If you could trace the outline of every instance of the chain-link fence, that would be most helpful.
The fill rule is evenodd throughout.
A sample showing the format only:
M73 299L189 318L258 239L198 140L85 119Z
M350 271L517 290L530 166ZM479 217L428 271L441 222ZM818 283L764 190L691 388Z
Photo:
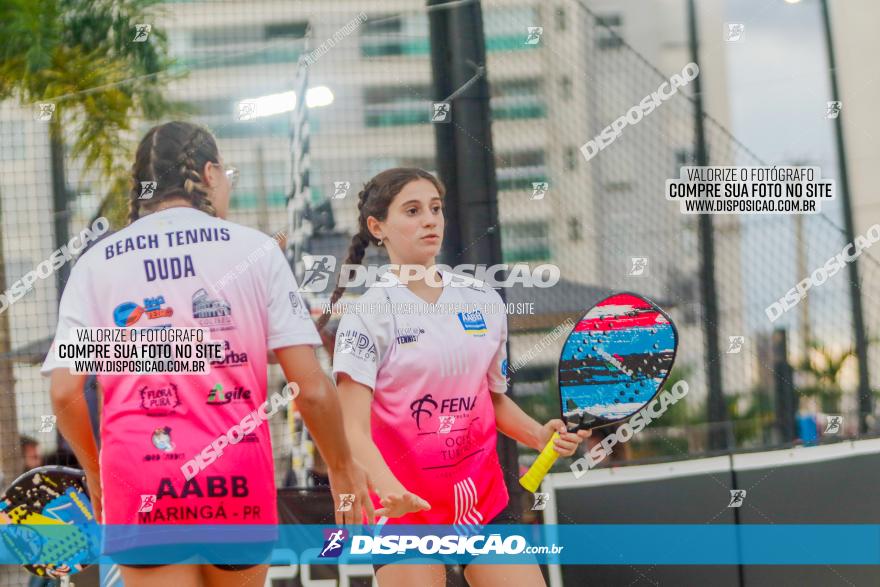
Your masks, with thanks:
M503 255L506 263L553 264L560 268L562 281L549 291L510 288L507 301L534 302L527 314L511 315L511 362L524 355L532 357L514 379L518 400L538 417L556 416L555 367L563 336L548 344L541 342L562 319L582 312L605 291L631 289L652 297L671 313L680 330L680 348L673 379L686 378L692 391L686 402L635 440L625 458L682 458L715 450L785 444L793 433L803 441L831 440L858 434L857 374L847 271L815 289L791 311L771 322L765 309L846 245L839 201L827 202L820 215L713 215L714 277L718 316L710 331L703 306L701 263L703 246L697 215L686 215L663 196L666 180L678 177L681 166L695 164L695 107L693 85L680 88L602 149L584 145L691 62L685 4L656 22L632 3L571 1L551 6L502 2L482 3ZM359 32L360 55L330 52L308 68L313 79L333 80L336 71L364 90L347 103L344 83L332 108L310 110L312 203L319 206L339 182L351 190L328 201L339 232L319 231L308 252L344 257L346 236L354 230L356 188L377 170L394 165L415 165L434 170L432 105L446 97L434 94L429 66L429 10L400 14L370 14ZM705 104L704 133L708 164L722 166L813 165L811 161L763 161L730 133L725 69L721 15L706 8L696 15L704 34L700 47L700 72ZM727 421L708 418L708 367L712 363L719 368ZM859 261L864 284L876 283L880 264L869 250ZM867 286L861 289L869 332L874 332L877 318ZM332 160L321 153L350 154L362 154L360 165ZM714 332L720 346L717 356L707 357L706 331ZM792 421L787 431L779 413L784 409ZM836 178L836 169L824 168L821 176ZM398 154L377 161L377 151ZM455 125L455 99L451 100L451 124ZM711 444L712 435L722 437L722 446ZM324 115L335 119L325 128Z
M685 85L650 110L644 101L673 75L684 75L691 58L685 2L659 16L630 2L568 2L550 7L498 11L493 26L491 7L486 8L487 47L492 48L491 30L527 30L527 41L515 50L490 52L488 62L493 94L494 132L504 247L510 259L558 263L564 280L601 289L634 290L656 299L670 313L680 330L680 345L673 379L685 378L692 389L686 401L634 440L625 458L682 458L720 449L764 447L787 443L793 435L806 444L858 434L858 372L854 347L853 318L846 268L816 287L789 312L766 308L840 252L846 244L840 201L826 202L818 215L713 215L712 233L717 320L707 328L701 267L705 242L699 231L699 216L685 214L664 197L666 180L679 177L680 166L696 164L695 84ZM697 14L701 35L699 64L705 114L704 131L708 165L721 166L815 165L808 161L763 161L729 132L724 44L729 42L721 15L705 4ZM875 250L860 256L861 290L869 341L877 329L876 288L880 267ZM728 422L708 417L708 367L719 369ZM552 374L561 339L543 354L545 370L536 369L536 382ZM609 143L607 127L629 112L628 125ZM720 346L717 356L707 356L707 333L714 331ZM560 305L575 312L588 296L575 294ZM868 367L876 390L877 348L872 349ZM520 387L553 398L546 385ZM836 168L822 168L822 177L837 178ZM505 181L514 174L523 180L516 186ZM534 166L521 162L528 148ZM723 443L712 445L713 430ZM643 116L630 113L631 107L646 112ZM518 244L529 243L525 257ZM547 195L534 197L538 185ZM791 423L779 420L784 409ZM511 116L512 102L521 107Z

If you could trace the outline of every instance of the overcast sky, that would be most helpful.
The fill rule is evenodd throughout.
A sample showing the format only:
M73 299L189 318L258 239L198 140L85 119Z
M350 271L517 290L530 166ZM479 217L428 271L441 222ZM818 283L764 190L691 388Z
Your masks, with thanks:
M725 21L745 23L744 39L728 45L727 57L732 133L767 163L778 164L805 161L821 167L823 177L836 177L833 122L825 118L825 107L830 98L830 85L824 34L819 0L804 0L793 6L783 0L727 0ZM779 297L807 275L799 275L794 262L793 216L782 226L774 223L772 229L759 217L742 216L746 226L743 242L744 284L750 308L747 329L769 330L771 325L763 314L753 311L758 300ZM809 302L814 333L828 341L836 334L842 342L850 334L838 319L847 308L847 282L843 270L837 276L810 292ZM842 246L842 240L820 218L805 216L805 225L809 243L807 259L808 272L820 266ZM821 209L842 227L839 202L823 203ZM800 312L796 308L771 326L795 325Z

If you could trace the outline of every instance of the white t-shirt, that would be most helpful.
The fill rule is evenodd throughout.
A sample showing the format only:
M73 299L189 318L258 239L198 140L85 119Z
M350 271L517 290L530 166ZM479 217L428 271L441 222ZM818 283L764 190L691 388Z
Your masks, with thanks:
M389 520L391 524L452 524L470 531L490 522L507 505L508 497L495 447L497 438L493 396L507 392L506 363L507 318L500 296L489 286L447 284L434 306L427 304L390 274L385 274L379 283L396 282L394 287L373 286L357 300L356 313L345 313L337 330L333 374L344 373L373 390L371 406L371 437L394 475L408 490L428 500L432 509ZM379 506L378 496L373 496L374 505Z
M374 389L378 372L392 342L396 342L410 355L417 355L420 362L438 362L442 373L453 374L466 368L472 369L476 365L468 365L467 357L457 350L448 347L441 353L437 348L419 344L419 339L428 329L442 340L452 341L462 330L480 339L488 335L484 342L494 341L492 358L485 371L491 391L501 393L507 392L506 367L507 318L500 295L491 286L474 284L465 286L447 285L431 312L429 304L414 294L391 273L385 273L377 279L377 283L398 283L392 288L373 285L353 303L354 312L345 313L341 319L337 331L333 370L334 376L343 371L356 381ZM466 309L484 305L481 314L485 322L485 332L480 332L479 323L464 325L456 310L456 303ZM390 312L384 310L390 308L404 312ZM461 276L464 281L472 281L466 276ZM347 352L340 352L341 344Z
M166 523L277 524L271 437L268 424L260 425L237 444L231 445L202 472L186 482L180 468L267 400L267 350L296 345L320 346L321 340L301 298L293 274L275 240L265 234L188 207L175 207L152 213L96 243L74 266L61 300L55 342L40 371L45 374L67 365L54 359L56 342L68 341L73 327L132 328L209 328L211 339L224 341L224 360L213 362L208 374L97 374L103 390L101 469L106 524ZM139 511L144 495L157 497L150 512Z

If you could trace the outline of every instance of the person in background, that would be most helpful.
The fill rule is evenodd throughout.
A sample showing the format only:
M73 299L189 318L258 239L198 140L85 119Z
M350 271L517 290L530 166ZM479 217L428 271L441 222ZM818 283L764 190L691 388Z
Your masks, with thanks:
M22 474L43 465L39 447L39 442L30 436L20 435L20 444L23 466Z

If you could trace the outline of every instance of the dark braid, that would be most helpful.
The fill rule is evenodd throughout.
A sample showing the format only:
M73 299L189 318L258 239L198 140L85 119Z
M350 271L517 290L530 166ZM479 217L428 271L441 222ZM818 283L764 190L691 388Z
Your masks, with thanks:
M209 199L209 191L199 171L208 162L219 163L219 152L213 136L206 128L191 123L174 121L150 129L139 144L132 170L132 183L130 195L129 224L141 217L141 208L151 212L163 201L176 198L188 199L193 207L212 215L216 213ZM141 183L146 181L157 182L152 198L140 200Z
M358 197L358 231L352 238L343 267L354 264L361 264L370 243L378 244L378 240L369 232L367 220L371 216L380 221L385 221L390 205L394 198L408 183L422 179L428 180L434 185L441 197L445 195L445 186L429 172L416 168L393 168L380 172L365 184ZM330 297L330 311L322 314L317 323L318 331L322 330L331 317L332 308L342 296L346 289L337 279L337 286Z
M358 221L359 231L353 236L349 246L344 265L361 264L371 240L379 243L365 227L366 223L363 211L364 206L370 195L370 191L374 184L371 179L358 194ZM341 297L345 291L346 287L339 284L337 279L337 286L330 297L330 306L331 310L325 313L318 319L317 326L319 331L323 330L332 315L332 307Z
M198 128L191 136L181 155L182 161L179 171L184 178L184 190L195 207L212 215L217 215L208 197L210 189L204 184L198 169L203 168L204 162L199 166L197 154L201 145L205 144L208 139L214 140L207 130Z

